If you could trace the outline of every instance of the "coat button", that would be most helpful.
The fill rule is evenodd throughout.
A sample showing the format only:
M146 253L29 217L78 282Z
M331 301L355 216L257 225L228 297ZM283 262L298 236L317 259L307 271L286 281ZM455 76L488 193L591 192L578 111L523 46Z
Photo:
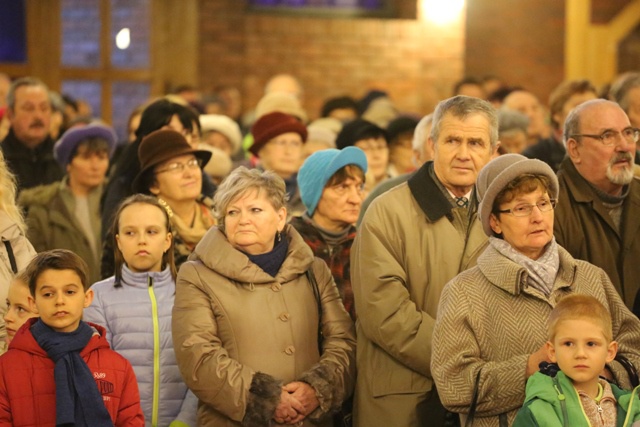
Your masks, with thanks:
M285 349L285 353L288 355L293 355L295 352L295 348L293 346L289 346Z
M271 287L272 291L277 292L279 292L281 290L282 286L278 283L274 283Z
M280 320L284 322L288 321L290 317L290 314L288 313L281 313L279 317Z

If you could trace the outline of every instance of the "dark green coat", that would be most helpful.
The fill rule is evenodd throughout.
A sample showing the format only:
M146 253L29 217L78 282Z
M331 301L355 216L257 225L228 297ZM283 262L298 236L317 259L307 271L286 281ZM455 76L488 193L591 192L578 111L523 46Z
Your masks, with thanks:
M58 182L25 190L21 193L18 202L27 211L26 220L28 228L27 236L37 252L59 248L71 250L84 259L89 268L89 283L96 283L99 279L99 264L102 248L100 237L101 224L99 204L103 189L103 185L96 188L89 194L89 206L94 235L98 245L97 255L95 254L74 213L75 207L75 200L69 189L66 178Z

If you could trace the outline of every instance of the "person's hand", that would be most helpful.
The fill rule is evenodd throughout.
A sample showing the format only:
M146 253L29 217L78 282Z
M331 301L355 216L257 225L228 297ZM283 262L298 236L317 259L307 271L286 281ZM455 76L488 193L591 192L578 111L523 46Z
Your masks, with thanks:
M302 414L304 407L294 396L283 388L281 395L280 401L276 408L275 413L273 418L276 423L285 424L294 424L300 421L305 417Z
M530 355L527 362L526 373L526 378L528 378L539 370L539 364L544 361L551 362L548 356L547 346L545 343L540 349Z
M291 394L297 401L301 403L304 408L302 412L303 418L310 414L312 412L320 405L314 389L307 383L296 381L297 382L292 382L284 386L283 389Z

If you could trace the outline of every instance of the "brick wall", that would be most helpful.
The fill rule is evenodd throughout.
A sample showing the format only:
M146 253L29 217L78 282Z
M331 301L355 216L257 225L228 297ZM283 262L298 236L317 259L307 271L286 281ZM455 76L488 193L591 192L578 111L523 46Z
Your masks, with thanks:
M201 5L201 47L200 82L203 89L208 90L219 84L231 84L239 87L244 94L245 108L252 108L263 94L264 86L271 75L288 71L300 78L305 90L304 104L311 117L316 117L323 102L328 97L346 94L359 98L372 88L387 90L401 110L424 114L428 113L440 99L449 96L453 83L463 75L463 63L464 35L463 20L448 28L437 28L415 19L337 19L250 13L240 0L202 0ZM403 17L415 10L416 0L403 0L396 2Z
M565 2L557 0L468 0L468 7L465 57L466 57L465 69L467 74L481 76L487 74L493 74L503 77L509 84L523 86L534 92L543 102L547 102L550 91L564 79L564 36ZM592 23L607 23L631 0L592 0ZM620 70L630 69L639 62L632 53L640 51L640 47L631 40L623 46L631 57L625 62L620 62Z
M305 106L312 118L316 116L325 98L345 94L360 97L370 88L387 90L401 109L422 114L429 112L438 101L450 95L453 83L464 75L482 76L488 74L501 75L509 84L527 87L546 103L550 91L564 79L564 0L467 0L466 19L448 28L439 28L416 19L334 19L250 13L242 0L201 0L201 56L200 73L202 89L209 90L218 84L233 84L244 92L246 108L252 108L262 95L265 83L271 75L282 72L291 72L299 77L305 87ZM593 0L593 23L608 22L630 0ZM395 5L404 17L415 13L417 0L397 0ZM638 52L637 36L624 45L625 52ZM624 63L625 68L637 65L637 61Z

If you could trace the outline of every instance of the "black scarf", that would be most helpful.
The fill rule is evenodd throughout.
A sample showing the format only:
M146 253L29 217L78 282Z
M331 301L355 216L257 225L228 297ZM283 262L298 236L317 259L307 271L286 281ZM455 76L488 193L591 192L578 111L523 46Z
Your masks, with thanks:
M56 387L56 426L92 426L100 427L107 426L114 427L111 418L104 404L102 396L97 387L92 374L87 365L80 355L80 351L86 347L93 334L93 329L86 323L81 321L77 330L69 333L57 332L38 319L31 328L32 335L40 346L55 363L54 376Z
M275 244L273 249L269 252L263 254L253 255L247 254L249 260L256 264L264 271L273 277L275 277L287 256L289 242L284 234L279 233L280 241L278 241L278 237L275 238Z

